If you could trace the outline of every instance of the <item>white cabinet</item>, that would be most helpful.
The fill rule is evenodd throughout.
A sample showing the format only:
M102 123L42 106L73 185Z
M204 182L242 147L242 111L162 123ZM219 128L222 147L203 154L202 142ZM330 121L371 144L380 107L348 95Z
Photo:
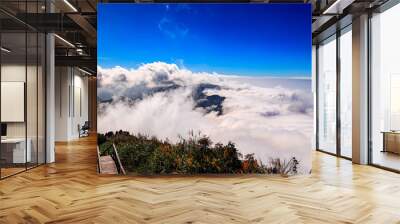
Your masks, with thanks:
M32 146L32 140L28 138L26 142L27 142L26 152L25 149L25 138L8 138L6 139L2 139L1 142L2 145L8 145L8 147L12 147L13 148L12 157L12 162L16 164L28 162L32 162L32 154L31 150Z

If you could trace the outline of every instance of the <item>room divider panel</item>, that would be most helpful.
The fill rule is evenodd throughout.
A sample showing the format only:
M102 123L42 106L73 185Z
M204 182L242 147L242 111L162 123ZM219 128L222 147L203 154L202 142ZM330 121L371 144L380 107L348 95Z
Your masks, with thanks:
M27 13L41 13L46 11L42 7L45 1L2 1L0 4L1 9L0 13L1 21L9 21L8 23L0 22L0 42L1 50L0 63L1 71L0 75L1 103L0 109L1 131L0 158L0 178L4 178L37 166L45 162L45 70L45 35L13 15L6 10L11 8L17 10L19 16L27 15ZM12 26L8 25L11 21Z

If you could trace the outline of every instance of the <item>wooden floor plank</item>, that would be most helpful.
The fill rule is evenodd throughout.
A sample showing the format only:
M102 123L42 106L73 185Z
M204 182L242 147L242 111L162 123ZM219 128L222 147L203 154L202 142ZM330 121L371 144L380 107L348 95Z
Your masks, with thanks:
M0 223L400 223L400 175L368 166L354 165L349 161L316 152L313 155L313 174L286 178L260 175L244 176L133 177L96 174L97 158L95 137L88 137L75 142L56 144L56 163L43 166L0 181Z

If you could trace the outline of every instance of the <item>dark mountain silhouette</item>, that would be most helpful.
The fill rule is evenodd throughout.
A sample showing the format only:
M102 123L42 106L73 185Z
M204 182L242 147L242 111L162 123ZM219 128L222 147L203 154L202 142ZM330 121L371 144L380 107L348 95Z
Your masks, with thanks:
M196 103L195 108L203 108L208 113L213 112L217 112L218 117L219 116L223 114L223 108L222 104L225 99L226 98L218 95L211 95L209 96L205 94L206 89L211 89L220 90L221 88L220 86L212 84L206 83L202 83L204 84L199 84L194 90L192 95L193 99Z
M151 96L157 93L172 91L185 86L178 84L171 80L160 80L158 86L152 87L150 88L143 84L136 85L132 87L126 89L123 97L119 97L119 99L114 99L111 97L98 97L98 103L104 103L109 104L114 102L115 100L127 102L132 105L141 100L147 96ZM204 109L208 113L213 112L217 112L218 117L223 114L223 108L222 104L225 99L225 97L217 95L206 95L206 90L212 89L216 90L220 90L222 88L220 86L208 83L202 83L195 87L192 93L192 98L195 103L195 108L200 108ZM105 96L109 94L103 94Z

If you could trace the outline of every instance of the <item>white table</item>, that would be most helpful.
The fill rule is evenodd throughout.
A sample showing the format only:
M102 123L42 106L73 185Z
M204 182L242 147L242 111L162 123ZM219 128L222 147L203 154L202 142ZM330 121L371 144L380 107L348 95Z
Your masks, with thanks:
M25 138L4 138L6 139L1 139L1 144L4 145L14 145L13 150L13 163L22 163L31 162L31 147L32 143L30 138L29 137L25 143ZM26 142L28 143L25 152L25 146Z

